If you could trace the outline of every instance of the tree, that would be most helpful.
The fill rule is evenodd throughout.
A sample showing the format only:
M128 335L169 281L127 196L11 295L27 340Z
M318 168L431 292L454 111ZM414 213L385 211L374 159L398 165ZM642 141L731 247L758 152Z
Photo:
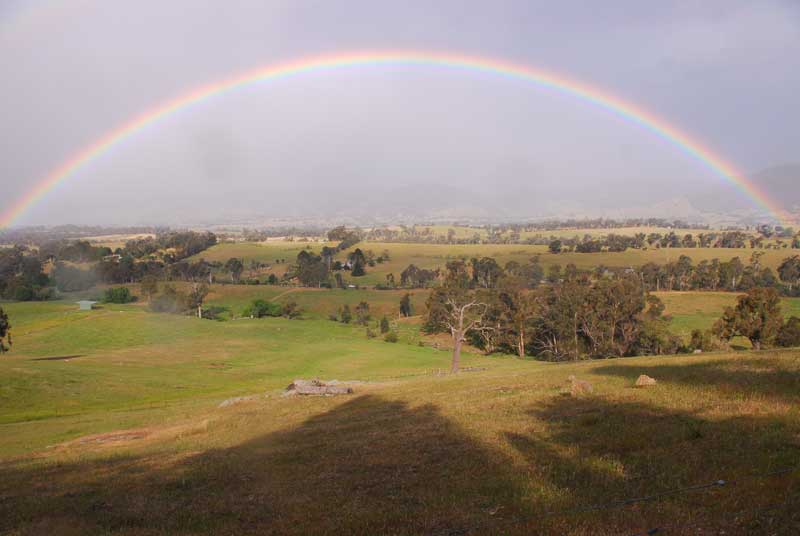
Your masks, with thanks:
M243 312L243 316L248 316L253 318L272 317L278 317L282 315L282 308L280 304L274 302L270 302L262 299L255 299Z
M307 286L312 286L321 287L323 283L326 283L328 279L328 269L326 264L321 257L303 250L297 255L296 276L302 285Z
M366 275L365 266L367 263L366 258L364 254L360 248L356 248L353 252L348 255L348 259L350 263L351 269L351 274L355 277Z
M456 373L459 369L462 346L469 333L482 327L482 320L487 308L486 304L478 300L474 291L469 289L466 274L461 272L459 264L452 264L452 262L463 264L463 261L453 261L447 265L450 270L445 286L435 289L428 298L428 317L426 321L426 329L433 330L445 330L450 332L453 343L453 350L451 366L451 372Z
M557 254L561 253L562 249L562 242L559 240L554 240L550 242L549 247L549 251L554 254Z
M349 306L350 305L346 304L341 308L339 317L341 322L347 324L351 322L352 318L352 314Z
M142 279L140 288L142 295L147 297L148 301L149 300L158 293L158 279L152 275L148 275Z
M390 329L390 325L387 317L385 315L381 318L380 325L380 333L383 334L387 333Z
M794 285L800 285L800 255L795 255L784 260L781 264L778 269L780 280L788 284L790 293Z
M366 325L370 318L369 305L366 301L361 301L355 306L356 323L360 325Z
M11 327L8 317L4 310L0 306L0 353L4 353L8 351L12 343L10 331Z
M104 292L103 301L109 303L122 304L132 302L134 298L127 287L117 287L115 288L109 288Z
M244 270L244 264L240 259L236 258L231 258L225 263L224 267L225 271L231 274L232 282L237 283L239 282L241 275Z
M202 306L205 299L209 292L208 286L204 283L196 283L192 285L192 289L187 297L187 305L192 309L197 309L197 318L202 318L203 316Z
M288 319L296 319L301 317L302 310L295 301L286 301L281 307L281 315Z
M498 294L500 322L508 327L506 334L510 341L510 345L516 349L519 357L524 358L526 354L526 343L529 337L537 306L535 299L526 289L522 279L514 277L507 277L502 280Z
M793 316L780 328L775 342L777 346L786 347L800 347L800 318Z
M722 318L716 323L713 329L714 334L725 340L729 340L736 335L740 335L749 339L754 349L758 350L771 344L775 339L783 323L780 305L780 299L776 290L772 288L753 288L739 298L735 308L726 308Z
M411 295L407 293L400 299L400 314L404 317L410 317L413 313L411 301Z

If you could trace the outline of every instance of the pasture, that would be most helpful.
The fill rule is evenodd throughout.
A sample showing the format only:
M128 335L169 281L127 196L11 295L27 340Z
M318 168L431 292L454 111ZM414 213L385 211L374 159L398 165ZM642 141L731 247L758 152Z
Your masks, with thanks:
M330 533L459 534L618 534L691 523L693 529L738 534L789 534L800 526L798 517L800 474L771 474L800 464L800 352L793 350L613 359L554 364L467 351L461 375L438 375L449 366L450 353L443 339L420 335L419 318L397 319L397 308L404 291L308 289L213 284L206 303L228 307L230 320L220 322L149 312L144 302L79 311L72 301L3 304L13 324L14 350L0 358L0 534ZM660 293L677 333L708 325L736 298L732 293ZM367 300L374 318L387 313L401 340L394 344L366 337L364 327L333 322L325 318L344 304L354 305ZM353 395L329 398L284 398L281 391L294 377L357 381ZM254 298L296 302L304 308L303 320L236 318ZM561 394L571 374L592 384L593 393L575 398ZM672 495L671 490L711 483L729 479L732 484ZM639 390L632 385L640 373L657 378L658 386ZM620 506L615 500L666 493L665 498ZM427 291L412 291L415 312L422 312ZM784 314L800 314L800 299L785 300ZM248 398L222 408L220 403L234 397Z
M525 263L536 255L544 268L557 264L563 267L571 263L581 269L592 269L600 266L624 268L641 266L649 262L660 264L676 261L683 255L690 257L694 263L715 258L725 262L737 256L746 264L755 250L747 248L682 248L630 249L624 252L578 253L573 252L554 254L549 252L547 246L508 244L483 244L469 245L362 242L355 245L364 251L372 250L376 256L387 250L391 260L368 268L365 276L353 278L345 272L346 279L355 284L369 286L386 282L386 276L392 273L399 282L400 273L410 264L427 269L443 268L449 260L488 257L493 257L501 266L510 261ZM220 243L192 258L223 262L232 257L243 259L246 267L250 260L273 263L275 259L286 259L288 264L275 264L266 272L281 276L304 248L319 254L322 247L336 245L331 243L272 241L256 243ZM775 270L783 260L793 254L793 249L765 249L761 264ZM335 259L344 261L350 249L339 253Z
M449 353L402 342L394 344L364 338L362 329L321 320L250 319L219 322L150 313L135 304L79 313L68 303L5 304L15 319L15 351L0 358L2 397L0 421L0 531L18 534L331 533L393 533L618 534L689 522L698 530L772 534L797 525L797 473L766 475L798 464L800 365L798 351L605 360L558 365L499 356L468 355L465 364L478 369L453 376L433 376L429 372L447 364ZM365 380L351 396L301 399L280 397L280 390L296 376ZM623 506L585 507L722 480L732 483ZM583 398L564 397L561 392L569 375L591 382L595 392ZM634 389L633 382L642 372L659 380L656 388ZM254 398L219 408L222 400L245 394ZM781 509L760 512L778 502Z

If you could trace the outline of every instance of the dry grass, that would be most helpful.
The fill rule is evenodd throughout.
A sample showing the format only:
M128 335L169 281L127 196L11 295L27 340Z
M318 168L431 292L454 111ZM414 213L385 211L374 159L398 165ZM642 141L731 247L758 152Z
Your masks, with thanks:
M121 431L110 441L87 440L2 462L0 488L0 530L13 534L178 534L608 534L631 533L673 523L698 523L693 527L668 534L796 534L800 528L797 473L758 479L753 475L800 463L800 364L797 351L676 358L646 358L554 365L501 359L487 370L446 377L420 376L382 386L363 386L351 397L297 399L263 398L195 415L184 425ZM545 513L649 494L719 479L731 480L731 485L603 511L550 517ZM573 374L594 384L594 395L577 399L558 395L568 376ZM767 514L729 514L743 510L750 512L790 497L788 505ZM651 389L633 389L634 379L643 372L660 381Z

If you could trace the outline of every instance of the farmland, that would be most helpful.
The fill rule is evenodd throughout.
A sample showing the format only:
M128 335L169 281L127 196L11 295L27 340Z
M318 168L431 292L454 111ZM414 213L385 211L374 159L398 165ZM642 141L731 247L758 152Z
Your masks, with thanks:
M450 259L493 256L501 263L538 256L543 267L573 262L584 268L668 261L685 252L694 259L748 257L752 249L658 249L596 254L550 254L545 246L367 243L358 246L390 256L353 280L359 288L306 288L291 284L231 284L223 272L209 288L203 307L220 309L219 321L151 311L140 282L125 285L139 301L78 311L74 299L100 297L106 285L64 295L60 301L2 303L13 327L13 350L0 358L0 532L27 534L54 532L141 534L273 532L278 533L528 533L615 534L681 522L730 533L769 533L798 524L792 508L766 516L758 511L780 501L796 506L797 474L761 475L798 464L800 369L797 349L752 352L743 336L733 339L732 351L549 363L466 347L460 375L449 375L451 341L446 334L428 335L420 330L430 289L372 289L410 264L439 269ZM663 302L668 328L686 343L693 329L708 329L736 299L737 292L654 292ZM300 251L317 251L328 243L273 240L259 243L220 243L192 257L225 263L231 256L267 263L275 274L292 264ZM282 391L295 377L354 381L355 394L332 398L284 398ZM600 511L583 511L586 507L739 476L735 489L722 489ZM256 299L282 304L294 302L302 312L300 319L247 317L245 309ZM365 301L373 318L365 326L332 321L346 305L352 310ZM587 397L563 396L572 374L594 387ZM385 315L399 340L395 343L367 335ZM783 317L800 316L800 297L780 299ZM632 387L640 373L656 378L658 386L645 390ZM767 249L761 263L776 265L787 253ZM409 293L412 316L399 316L400 299ZM175 280L169 284L185 294L198 285Z
M391 273L396 277L410 264L427 269L443 268L449 259L491 257L502 265L510 261L525 263L536 255L543 267L573 264L580 269L592 269L600 266L624 268L641 266L649 262L662 264L677 260L684 254L696 262L715 259L726 261L738 256L744 263L749 260L755 250L747 248L686 248L630 249L624 252L579 253L573 252L555 254L548 252L547 246L512 244L484 244L468 245L365 242L357 245L363 250L371 250L377 255L387 250L390 260L369 268L366 275L353 281L361 285L372 285L385 283L387 275ZM287 264L274 264L275 259L285 259L291 262L301 250L309 250L318 254L323 246L334 246L334 243L312 242L271 241L259 243L221 243L195 256L194 259L223 262L232 257L243 259L245 263L254 260L271 264L271 268L264 273L284 274ZM763 253L760 263L775 270L784 259L791 254L791 250L758 250ZM337 260L343 260L347 254L347 249L337 256Z
M125 534L257 532L380 532L415 533L443 530L472 532L610 534L680 522L732 533L769 532L798 523L791 507L764 516L757 511L796 494L798 475L758 476L797 464L799 368L797 351L605 360L560 365L470 354L465 364L476 371L441 377L430 373L447 364L449 354L430 347L365 339L362 329L322 320L249 319L219 322L151 313L136 304L79 312L70 303L6 304L16 321L17 347L0 361L2 391L0 529L27 533L109 532ZM294 376L367 380L344 398L286 399L279 392ZM721 479L736 479L736 486L603 511L553 516L544 515ZM563 397L560 392L570 374L592 383L595 393L585 398ZM701 302L679 295L663 296L673 314L696 311ZM632 389L634 379L642 372L658 379L660 385L648 390ZM217 407L223 399L246 395L253 397L229 407ZM727 512L745 511L733 519Z

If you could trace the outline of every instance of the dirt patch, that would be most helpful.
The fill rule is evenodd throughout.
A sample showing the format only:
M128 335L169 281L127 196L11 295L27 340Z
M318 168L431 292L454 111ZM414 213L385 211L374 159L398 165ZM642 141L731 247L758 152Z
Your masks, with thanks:
M132 430L128 431L121 431L83 437L75 441L79 444L103 444L123 442L127 442L146 438L151 434L147 431L141 430Z

